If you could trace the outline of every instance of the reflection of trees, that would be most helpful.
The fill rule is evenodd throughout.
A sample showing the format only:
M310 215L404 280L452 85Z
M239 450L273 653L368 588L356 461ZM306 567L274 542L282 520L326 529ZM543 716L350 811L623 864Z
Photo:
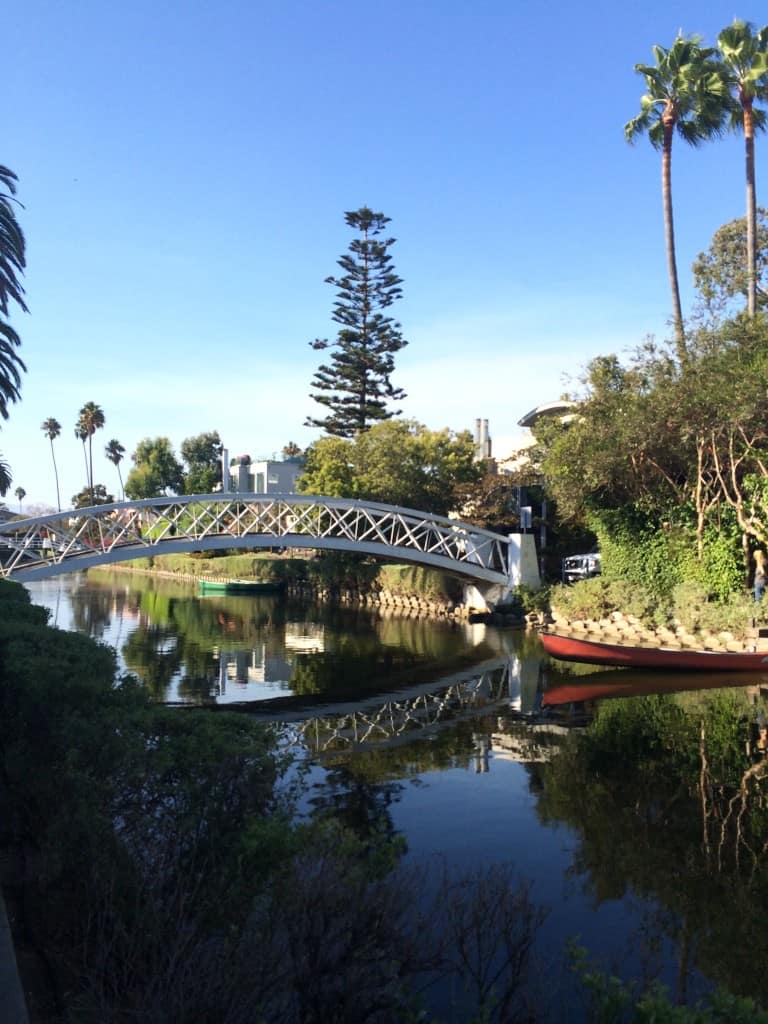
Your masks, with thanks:
M113 597L111 591L96 589L88 587L81 587L72 589L71 600L73 616L73 623L75 630L96 639L102 637L106 628L110 623L113 612Z
M174 630L148 625L137 627L123 646L121 653L128 669L136 674L148 688L155 699L160 700L165 699L169 685L174 676L180 669L183 658L177 640L177 635Z
M218 665L209 647L201 645L198 641L189 639L180 634L180 652L183 656L184 673L177 685L179 696L183 699L196 703L211 703L218 686Z
M394 781L371 782L342 765L328 770L322 787L315 791L309 802L315 819L331 819L339 822L365 841L374 838L393 838L396 833L389 809L392 803L396 801L404 787L402 783Z
M358 692L372 685L378 680L391 678L393 673L406 667L411 667L417 663L415 656L410 652L381 649L374 637L354 636L338 637L330 650L309 654L297 653L290 686L296 694L341 692Z
M693 966L732 991L764 1001L768 998L768 979L753 966L768 962L768 932L764 926L768 902L768 820L765 761L751 761L746 742L754 712L742 691L715 691L705 697L650 697L603 703L591 728L571 741L560 758L541 768L544 785L538 809L543 819L566 821L581 836L573 867L600 901L622 898L629 890L659 904L653 920L646 920L645 949L649 953L662 936L677 944L679 955L678 995L684 997L687 974Z
M291 679L291 689L297 694L361 694L383 688L395 689L439 680L442 676L476 664L493 653L481 647L468 651L463 643L457 651L453 648L438 650L432 655L415 650L409 646L382 645L376 634L346 633L332 635L327 638L325 651L297 655Z
M265 663L290 662L290 688L298 695L339 693L348 695L427 683L462 668L467 668L495 653L489 648L468 648L465 632L452 625L406 619L384 618L361 609L335 608L267 596L239 595L211 595L199 599L192 585L174 580L101 572L90 577L86 586L72 593L77 628L94 636L104 629L112 614L126 613L140 622L122 651L126 667L144 680L157 700L167 699L170 682L175 681L181 699L205 703L214 700L219 685L214 651L262 650ZM286 653L287 633L292 638L320 637L314 650L293 647Z

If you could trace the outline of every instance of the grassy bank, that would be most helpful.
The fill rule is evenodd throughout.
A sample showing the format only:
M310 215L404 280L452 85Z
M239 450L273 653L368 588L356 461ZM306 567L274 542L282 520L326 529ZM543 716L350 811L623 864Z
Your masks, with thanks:
M341 589L356 590L364 593L386 591L394 595L413 596L444 603L460 603L462 599L462 585L455 577L440 571L419 566L375 563L341 553L327 552L315 558L299 558L265 553L256 555L247 552L211 557L179 554L136 559L124 567L147 572L160 572L187 578L237 578L284 583L290 587L306 585L323 589Z

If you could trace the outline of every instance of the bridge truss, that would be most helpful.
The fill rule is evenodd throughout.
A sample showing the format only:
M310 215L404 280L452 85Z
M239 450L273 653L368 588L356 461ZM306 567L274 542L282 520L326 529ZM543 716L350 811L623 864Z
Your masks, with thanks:
M302 495L216 494L157 498L97 506L8 522L0 526L0 577L26 582L100 565L155 555L219 549L276 547L345 550L390 560L416 563L446 570L474 583L510 587L513 573L511 539L462 522L403 508L355 500Z

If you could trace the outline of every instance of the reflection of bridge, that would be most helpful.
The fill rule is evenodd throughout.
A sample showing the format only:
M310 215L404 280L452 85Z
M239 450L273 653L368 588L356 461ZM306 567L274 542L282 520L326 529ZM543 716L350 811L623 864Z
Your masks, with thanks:
M365 748L388 748L431 737L448 726L485 715L496 715L493 737L475 736L475 757L477 771L487 770L488 750L496 750L496 755L528 763L547 760L567 730L555 721L538 720L539 716L526 719L505 721L507 711L517 715L521 708L521 665L514 656L495 659L441 680L396 693L347 704L334 702L324 709L306 708L291 712L284 708L270 713L264 706L252 712L261 720L279 722L289 745L301 744L313 757L341 755ZM250 711L248 702L226 704L227 710Z
M150 499L98 506L5 523L0 528L0 576L25 582L100 565L154 555L232 548L283 547L343 550L401 562L410 562L446 570L482 587L484 591L497 586L500 596L520 581L521 537L514 535L506 537L461 522L413 510L356 500L299 495L215 494Z

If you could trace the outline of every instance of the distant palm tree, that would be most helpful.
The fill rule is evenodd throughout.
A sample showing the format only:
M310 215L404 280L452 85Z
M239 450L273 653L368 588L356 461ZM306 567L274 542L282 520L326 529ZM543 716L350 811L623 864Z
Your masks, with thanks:
M637 64L634 69L645 78L647 92L641 97L641 112L625 125L626 140L632 143L639 134L646 133L652 145L662 151L662 191L668 271L672 295L674 324L678 355L682 362L686 355L685 338L676 261L671 181L671 165L672 145L675 132L693 147L721 133L727 113L723 99L727 92L724 78L713 49L700 47L700 36L685 37L679 33L670 49L657 45L652 48L657 63L653 66Z
M59 481L55 456L53 441L60 436L61 430L61 425L55 418L51 417L43 422L41 429L48 438L51 445L51 451L54 468L57 494L57 500L58 510L61 511Z
M125 494L120 467L120 463L125 453L125 449L117 439L112 439L105 447L105 455L116 467L118 472L122 495L123 500L125 500Z
M81 441L83 445L83 451L86 476L86 488L88 488L88 462L86 444L89 436L88 432L81 420L78 420L75 426L74 436Z
M757 307L757 222L754 147L755 131L765 129L766 112L754 107L754 101L768 99L768 25L755 32L750 23L735 19L732 25L718 35L718 47L726 75L729 93L730 128L744 131L746 164L747 276L747 303L749 316L754 317Z
M15 495L19 502L19 512L22 513L22 501L26 495L26 491L19 485L14 491Z
M88 440L88 456L87 465L89 490L93 499L93 463L92 440L96 430L105 427L105 416L100 406L93 402L88 402L80 409L76 430L77 436L82 437L83 433Z

